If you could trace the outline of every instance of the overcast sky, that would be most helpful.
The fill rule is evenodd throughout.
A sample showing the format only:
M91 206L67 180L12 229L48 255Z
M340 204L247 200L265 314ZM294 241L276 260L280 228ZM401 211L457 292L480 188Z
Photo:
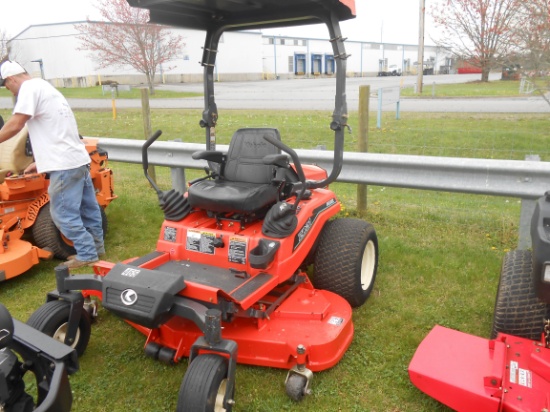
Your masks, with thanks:
M419 8L420 0L356 0L357 19L342 23L343 35L354 41L368 41L409 44L417 44L419 33ZM68 22L85 20L88 16L93 20L99 19L99 14L95 6L96 0L20 0L12 1L2 0L4 4L0 13L0 30L5 30L13 37L31 25L39 24ZM276 34L284 34L307 37L324 38L328 37L327 31L324 26L315 25L305 29L293 29L277 30ZM426 44L434 44L429 38L434 32L428 12L426 18L425 40ZM426 0L427 5L434 0Z

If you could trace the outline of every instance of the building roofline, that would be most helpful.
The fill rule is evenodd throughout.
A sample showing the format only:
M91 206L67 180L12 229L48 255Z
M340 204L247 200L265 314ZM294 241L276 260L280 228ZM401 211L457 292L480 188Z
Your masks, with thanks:
M239 30L235 32L238 32L255 34L259 34L265 38L279 38L290 39L307 40L328 41L328 38L310 37L298 36L279 34L268 34L264 33L260 30L256 30ZM96 23L111 24L107 22L95 20L78 20L80 21L75 21L52 23L36 24L30 25L15 36L8 40L8 43L20 36L33 27L55 26L64 25L72 25L86 23ZM348 39L347 41L351 43L373 44L380 45L384 44L390 46L400 46L404 47L409 46L414 47L418 47L418 44L408 43L395 43L361 40L354 40ZM433 48L435 47L440 47L436 45L425 45L425 47ZM185 30L185 28L179 27L174 27L174 29ZM188 29L191 30L198 30L196 29Z

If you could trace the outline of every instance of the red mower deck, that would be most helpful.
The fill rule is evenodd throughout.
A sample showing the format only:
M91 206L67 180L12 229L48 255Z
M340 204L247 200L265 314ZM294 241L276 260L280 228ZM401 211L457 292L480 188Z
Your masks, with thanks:
M440 402L459 412L520 412L540 412L550 408L550 349L545 348L542 343L506 334L499 334L496 339L488 340L436 325L419 346L409 366L409 375L412 383L419 389Z

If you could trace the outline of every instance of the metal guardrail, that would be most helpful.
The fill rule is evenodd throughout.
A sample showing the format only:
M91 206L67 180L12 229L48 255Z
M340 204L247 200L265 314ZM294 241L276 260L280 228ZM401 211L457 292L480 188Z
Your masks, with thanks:
M526 248L530 246L529 226L536 199L550 189L550 163L530 160L523 161L400 155L346 152L344 156L342 170L338 178L339 182L429 190L512 197L523 199L520 219L519 248ZM184 169L203 169L207 162L194 160L191 156L195 151L204 150L204 144L158 141L149 148L149 164L168 167L172 169L172 185L183 193L186 189ZM144 141L112 138L99 138L99 146L109 152L109 160L131 163L141 163L141 149ZM333 161L333 153L329 151L313 150L295 150L304 164L316 164L330 172ZM227 145L218 145L217 150L227 151Z

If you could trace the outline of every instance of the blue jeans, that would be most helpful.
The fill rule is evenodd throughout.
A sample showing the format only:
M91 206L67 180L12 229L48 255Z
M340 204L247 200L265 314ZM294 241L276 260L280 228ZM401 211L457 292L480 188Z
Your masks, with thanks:
M98 259L98 253L105 253L103 238L102 221L100 209L96 199L95 191L87 164L78 168L66 170L50 172L50 182L48 190L50 198L50 210L53 221L63 235L72 241L77 253L77 259L83 261L94 261Z

